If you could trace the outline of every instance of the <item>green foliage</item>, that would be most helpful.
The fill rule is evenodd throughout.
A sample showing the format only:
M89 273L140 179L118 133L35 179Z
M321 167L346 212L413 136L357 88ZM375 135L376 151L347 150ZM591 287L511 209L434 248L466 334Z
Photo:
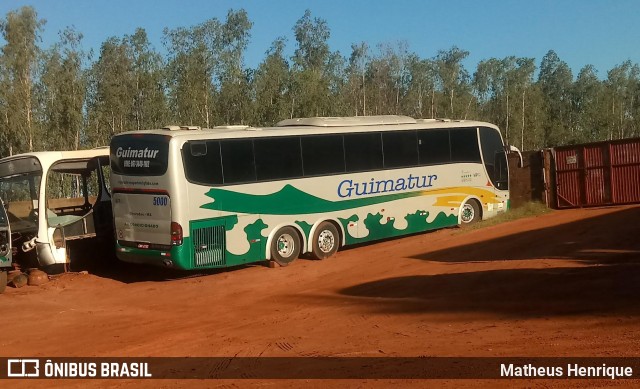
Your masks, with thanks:
M71 150L79 148L81 135L84 123L83 111L86 93L86 78L82 68L82 62L83 52L79 49L82 38L81 34L67 27L60 35L60 41L42 55L41 65L42 69L38 87L39 102L38 106L39 120L42 125L43 133L48 142L48 146L57 149L66 149Z
M0 88L2 92L0 106L2 117L0 133L2 133L2 154L35 150L39 132L33 117L35 108L34 83L36 76L37 60L40 50L36 43L39 39L40 32L44 24L44 20L39 20L34 8L26 6L16 11L12 11L7 14L6 19L0 22L0 31L6 43L1 50L1 65Z
M592 65L583 66L575 80L568 65L552 49L542 58L537 69L535 58L522 57L488 58L478 63L472 74L464 67L470 52L454 46L427 59L411 52L406 41L371 46L367 41L353 44L347 56L331 49L329 23L307 10L291 29L295 38L293 56L286 57L287 41L278 37L255 70L245 66L244 56L251 37L252 23L245 10L229 10L224 21L213 18L196 25L164 30L162 42L167 52L164 56L155 50L144 29L138 28L132 34L107 39L95 55L82 49L82 33L71 28L61 31L59 42L48 48L39 47L39 37L44 25L33 7L24 7L7 14L0 22L0 30L5 45L0 47L0 156L32 150L69 149L106 145L114 134L124 131L157 128L170 124L212 126L226 124L272 125L285 118L311 116L337 116L398 114L421 118L477 119L495 123L502 129L504 140L524 150L567 144L640 136L640 66L627 61L609 70L601 80Z
M289 90L290 82L290 74L289 65L283 54L285 43L284 38L279 38L274 41L270 50L266 53L267 57L259 66L255 73L253 81L253 87L255 95L255 106L253 115L252 124L257 125L273 125L280 120L289 117L290 95Z

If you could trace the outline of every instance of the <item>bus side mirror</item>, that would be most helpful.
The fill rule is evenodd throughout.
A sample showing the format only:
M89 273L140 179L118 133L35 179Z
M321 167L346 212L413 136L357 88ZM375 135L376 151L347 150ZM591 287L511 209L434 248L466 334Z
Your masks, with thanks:
M505 145L505 150L507 153L512 152L514 152L518 154L519 158L519 166L521 169L524 165L523 157L521 151L516 147L512 145Z

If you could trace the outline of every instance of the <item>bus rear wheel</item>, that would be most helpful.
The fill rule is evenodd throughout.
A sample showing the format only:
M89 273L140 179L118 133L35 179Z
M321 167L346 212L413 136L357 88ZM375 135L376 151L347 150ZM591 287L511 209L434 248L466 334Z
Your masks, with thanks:
M335 254L338 250L340 238L339 237L338 231L334 224L327 222L321 222L318 226L313 235L312 240L312 250L311 254L314 259L325 259Z
M283 227L276 232L271 243L271 256L273 260L281 266L287 266L299 256L300 252L300 247L301 245L299 236L296 230L291 227Z
M481 216L481 212L479 203L475 199L470 199L462 206L461 213L461 220L462 224L471 224L476 222L480 220Z

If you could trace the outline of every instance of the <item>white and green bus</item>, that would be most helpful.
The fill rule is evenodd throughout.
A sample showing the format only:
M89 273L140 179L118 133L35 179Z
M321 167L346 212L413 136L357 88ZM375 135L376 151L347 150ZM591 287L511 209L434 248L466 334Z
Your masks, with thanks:
M110 147L112 199L118 259L129 262L164 265L181 269L224 267L271 259L284 267L303 253L318 259L330 257L342 246L400 236L489 218L509 209L508 170L505 149L498 127L485 122L419 119L402 116L372 116L366 117L287 119L270 128L227 126L205 129L173 126L162 129L123 133L113 137Z

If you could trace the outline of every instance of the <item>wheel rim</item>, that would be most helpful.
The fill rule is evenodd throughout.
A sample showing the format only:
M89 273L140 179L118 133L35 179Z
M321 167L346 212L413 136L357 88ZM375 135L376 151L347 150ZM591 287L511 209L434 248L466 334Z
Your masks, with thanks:
M332 232L328 230L324 230L319 234L317 243L320 250L324 253L328 253L332 251L335 245L335 238Z
M472 205L468 203L467 203L463 206L461 218L463 223L468 223L473 220L475 215L475 211Z
M278 238L277 243L277 248L278 254L285 258L290 257L293 253L295 249L295 243L294 239L291 235L287 234L283 234Z

